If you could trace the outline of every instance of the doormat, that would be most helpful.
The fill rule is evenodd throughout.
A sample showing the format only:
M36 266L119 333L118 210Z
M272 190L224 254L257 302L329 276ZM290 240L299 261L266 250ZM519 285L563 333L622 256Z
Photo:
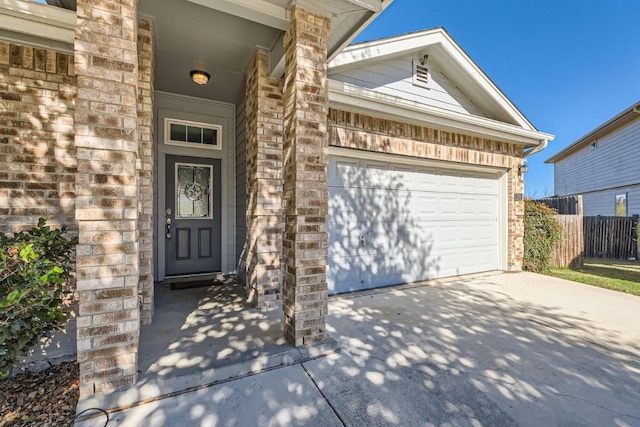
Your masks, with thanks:
M177 279L182 281L176 281L176 279L169 279L164 283L169 285L171 290L177 290L198 288L230 284L234 284L236 283L234 275L217 275L217 277L213 276L204 277L199 279L193 277L191 278Z
M216 280L210 279L209 280L193 281L189 282L173 283L170 284L170 290L178 290L198 288L207 287L224 283L224 282Z

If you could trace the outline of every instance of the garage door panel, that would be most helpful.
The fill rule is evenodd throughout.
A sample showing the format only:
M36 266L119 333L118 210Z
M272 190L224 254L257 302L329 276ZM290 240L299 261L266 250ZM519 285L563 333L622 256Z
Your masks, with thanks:
M457 201L457 215L469 216L477 219L477 215L484 215L491 216L486 219L496 219L498 212L497 213L498 208L497 197L486 195L467 195L463 196L460 196Z
M414 221L411 227L406 227L393 223L377 223L370 225L369 231L365 232L365 245L361 248L360 253L369 254L379 253L390 254L396 251L403 251L417 247L420 248L425 247L436 251L444 249L466 247L484 247L488 245L497 247L495 236L495 226L479 224L472 221L467 224L453 221ZM354 245L360 245L359 237L362 233L358 230L353 230L349 241Z
M465 219L460 215L466 215L473 219L478 219L478 215L497 218L497 195L458 194L439 192L410 191L405 189L392 190L368 188L346 188L330 187L329 217L330 221L352 221L364 215L368 221L379 217L394 218L400 214L425 215L439 216L444 215L452 215L458 218Z
M368 258L364 260L372 266L366 277L369 287L376 287L393 285L412 282L429 278L434 278L437 274L437 264L434 259L429 257L429 254L423 251L415 250L410 253L393 254L392 256L382 258L378 257Z
M497 175L445 170L351 159L347 161L332 158L329 169L330 174L328 231L330 236L328 280L331 284L330 292L334 293L498 269L498 226L499 210Z
M332 257L337 256L343 256L348 257L358 255L359 237L362 233L361 230L363 226L358 222L346 223L348 224L330 223L327 224L327 230L330 236L332 236L328 248L328 256Z
M362 262L362 257L328 257L328 267L331 272L327 277L328 292L331 293L354 291L364 289L362 282L362 278L364 274L363 270L366 266Z
M415 224L399 224L396 222L391 221L389 222L379 222L372 224L370 228L365 233L364 245L362 249L363 253L372 254L387 254L395 252L402 252L416 248L429 247L434 239L433 233L435 229L431 227L420 227Z
M362 174L361 169L362 169L357 160L349 160L341 159L330 163L328 171L329 175L327 179L329 187L356 187L360 186L359 182L359 178Z
M360 212L366 204L366 198L355 189L329 188L330 199L328 205L328 221L341 223L352 222L357 222L361 220L360 215L368 212Z
M467 225L460 225L458 228L458 234L460 237L460 243L468 247L474 247L492 245L497 247L497 243L495 237L495 228L490 225L482 224L469 224Z
M496 269L495 264L498 261L494 255L496 253L490 251L491 247L483 251L474 249L464 250L456 250L452 249L439 251L437 257L438 273L438 277L445 277L476 273L483 271L487 271Z
M369 188L345 188L329 187L329 193L330 197L329 204L329 221L338 221L374 220L382 216L389 218L393 218L400 213L407 213L413 208L418 208L418 206L409 204L411 197L408 191L404 190L398 190L394 191Z

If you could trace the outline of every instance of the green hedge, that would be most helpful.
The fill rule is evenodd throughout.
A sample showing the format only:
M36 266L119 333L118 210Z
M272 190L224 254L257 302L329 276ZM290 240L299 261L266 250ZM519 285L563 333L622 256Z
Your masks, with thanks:
M559 243L561 238L561 227L555 219L556 211L548 207L542 203L531 200L525 200L524 229L524 259L523 266L525 270L541 273L549 271L551 263L552 251L555 244Z
M0 232L0 378L8 376L14 364L44 337L54 331L63 329L67 316L62 304L62 298L67 291L65 285L69 278L72 262L71 256L76 242L65 237L65 229L52 229L46 225L46 219L40 219L38 225L33 229L9 235Z

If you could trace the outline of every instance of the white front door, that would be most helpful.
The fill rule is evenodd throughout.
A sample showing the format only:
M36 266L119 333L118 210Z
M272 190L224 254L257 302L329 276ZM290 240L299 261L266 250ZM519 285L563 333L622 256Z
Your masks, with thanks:
M499 200L499 180L496 173L456 171L348 158L332 157L329 166L329 205L328 228L329 235L328 268L329 293L338 293L451 276L495 270L499 269L499 212L501 204Z

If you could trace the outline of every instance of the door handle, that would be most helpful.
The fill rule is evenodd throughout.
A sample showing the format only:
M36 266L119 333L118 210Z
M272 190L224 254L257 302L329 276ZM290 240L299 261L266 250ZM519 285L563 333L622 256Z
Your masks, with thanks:
M366 246L365 243L366 242L365 239L365 235L363 234L361 234L359 239L360 241L361 246Z
M166 222L166 236L169 240L171 237L171 225L172 221L171 218L167 217L165 222Z

